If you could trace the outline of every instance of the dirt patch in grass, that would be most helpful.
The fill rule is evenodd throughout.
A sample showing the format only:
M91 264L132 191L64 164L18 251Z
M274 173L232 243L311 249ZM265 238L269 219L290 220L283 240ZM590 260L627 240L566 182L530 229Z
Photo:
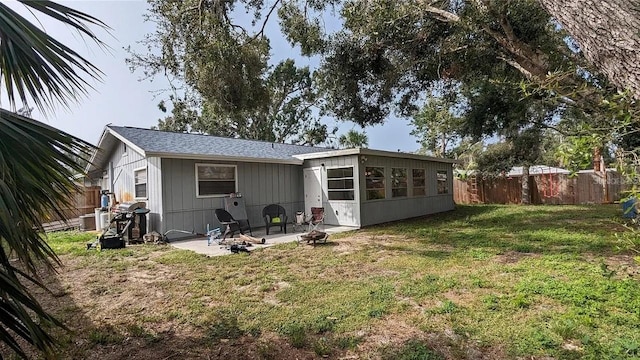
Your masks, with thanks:
M426 339L426 334L415 326L406 322L406 317L394 315L386 317L371 329L359 331L356 336L366 339L358 346L357 351L361 353L374 353L382 346L387 346L398 347L403 343L411 339Z
M477 343L470 341L463 335L458 334L450 328L441 333L425 332L407 322L408 316L393 315L383 319L375 326L365 331L361 331L356 335L365 339L352 354L356 358L361 358L353 354L371 354L369 358L393 358L404 355L408 358L424 358L414 352L413 357L403 354L402 348L411 343L421 343L433 353L442 359L453 360L466 359L470 360L493 359L501 359L506 358L505 350L500 346L488 347L482 347Z
M249 360L258 359L314 359L318 358L312 351L294 348L287 344L286 340L274 334L264 334L259 337L245 336L233 339L222 339L215 341L208 340L196 337L183 337L169 333L161 334L156 342L150 344L138 339L134 339L117 345L97 346L89 353L87 359L113 360L124 359L154 360L175 359L245 359Z
M347 255L362 249L373 244L378 244L385 241L386 237L382 237L378 235L372 235L364 233L357 233L352 236L346 238L342 238L336 241L337 245L331 249L337 253L343 255Z
M495 261L502 264L512 264L517 263L521 260L525 258L539 258L541 254L531 253L526 253L514 251L508 251L508 252L496 256Z
M599 264L602 271L603 275L619 279L626 278L631 278L640 280L640 267L636 258L638 257L626 254L620 254L605 256L597 256L590 254L583 256L587 262L594 264Z

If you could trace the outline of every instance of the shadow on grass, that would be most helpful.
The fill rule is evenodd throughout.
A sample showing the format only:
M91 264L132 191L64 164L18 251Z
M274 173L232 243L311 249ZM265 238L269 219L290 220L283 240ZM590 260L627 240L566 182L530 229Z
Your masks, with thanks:
M385 246L385 249L398 252L403 252L418 255L423 257L427 257L435 259L445 259L451 256L451 251L439 250L433 250L417 249L413 246L409 244L404 244L398 245Z
M337 241L333 241L329 238L326 242L316 242L315 244L312 242L301 241L298 246L308 246L313 248L318 247L333 247L338 246L341 244Z
M67 348L71 344L78 344L78 338L84 335L76 329L95 329L95 325L85 314L85 310L79 307L75 302L71 295L60 281L58 274L50 270L43 269L39 271L39 276L43 284L47 287L48 291L29 283L24 283L30 292L38 301L44 310L62 322L69 330L56 327L45 327L46 331L50 333L57 343L57 349L53 351L56 353L61 349ZM31 358L41 358L42 356L36 349L23 341L20 341L20 345L27 355ZM0 358L16 359L20 358L13 351L0 342ZM107 341L106 335L98 341ZM64 268L58 270L64 272ZM88 338L92 335L87 334Z

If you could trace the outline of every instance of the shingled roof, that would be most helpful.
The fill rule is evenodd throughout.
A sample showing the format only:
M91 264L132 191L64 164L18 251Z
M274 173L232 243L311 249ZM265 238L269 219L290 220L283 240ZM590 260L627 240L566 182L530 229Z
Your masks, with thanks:
M249 158L283 160L292 160L293 155L303 154L323 151L327 151L327 148L314 147L270 142L213 136L201 134L171 132L130 127L113 126L109 125L108 127L140 148L148 155L208 155L235 158Z
M327 148L296 145L214 136L202 134L182 133L109 125L105 129L98 143L98 149L92 160L93 165L88 166L88 171L101 168L113 146L120 140L144 156L151 156L175 158L190 158L220 160L247 161L300 164L303 161L292 156L297 155L327 151Z

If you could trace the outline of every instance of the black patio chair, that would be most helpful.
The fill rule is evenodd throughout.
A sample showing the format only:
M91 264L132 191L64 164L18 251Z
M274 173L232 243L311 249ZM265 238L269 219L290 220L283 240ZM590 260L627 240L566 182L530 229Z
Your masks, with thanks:
M244 234L244 230L249 230L251 234L251 229L248 221L244 222L240 222L234 219L231 214L227 211L223 209L215 209L215 215L217 219L220 224L226 226L225 230L223 234L223 242L226 238L226 236L230 234L230 237L233 237L236 232L240 232L240 234Z
M272 204L267 206L263 209L262 213L265 223L266 231L266 235L269 235L270 227L273 226L279 226L281 231L284 231L285 235L288 232L286 227L287 223L287 217L285 209L281 206L276 204Z

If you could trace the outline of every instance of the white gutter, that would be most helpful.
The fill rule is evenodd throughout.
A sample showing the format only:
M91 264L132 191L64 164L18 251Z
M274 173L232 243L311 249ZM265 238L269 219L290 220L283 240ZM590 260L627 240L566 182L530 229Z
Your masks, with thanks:
M364 155L388 157L408 159L413 159L427 161L447 163L462 163L460 160L441 158L422 155L402 152L397 152L378 150L363 148L354 148L350 149L335 150L298 155L293 156L301 160L316 159L339 156L358 155Z

